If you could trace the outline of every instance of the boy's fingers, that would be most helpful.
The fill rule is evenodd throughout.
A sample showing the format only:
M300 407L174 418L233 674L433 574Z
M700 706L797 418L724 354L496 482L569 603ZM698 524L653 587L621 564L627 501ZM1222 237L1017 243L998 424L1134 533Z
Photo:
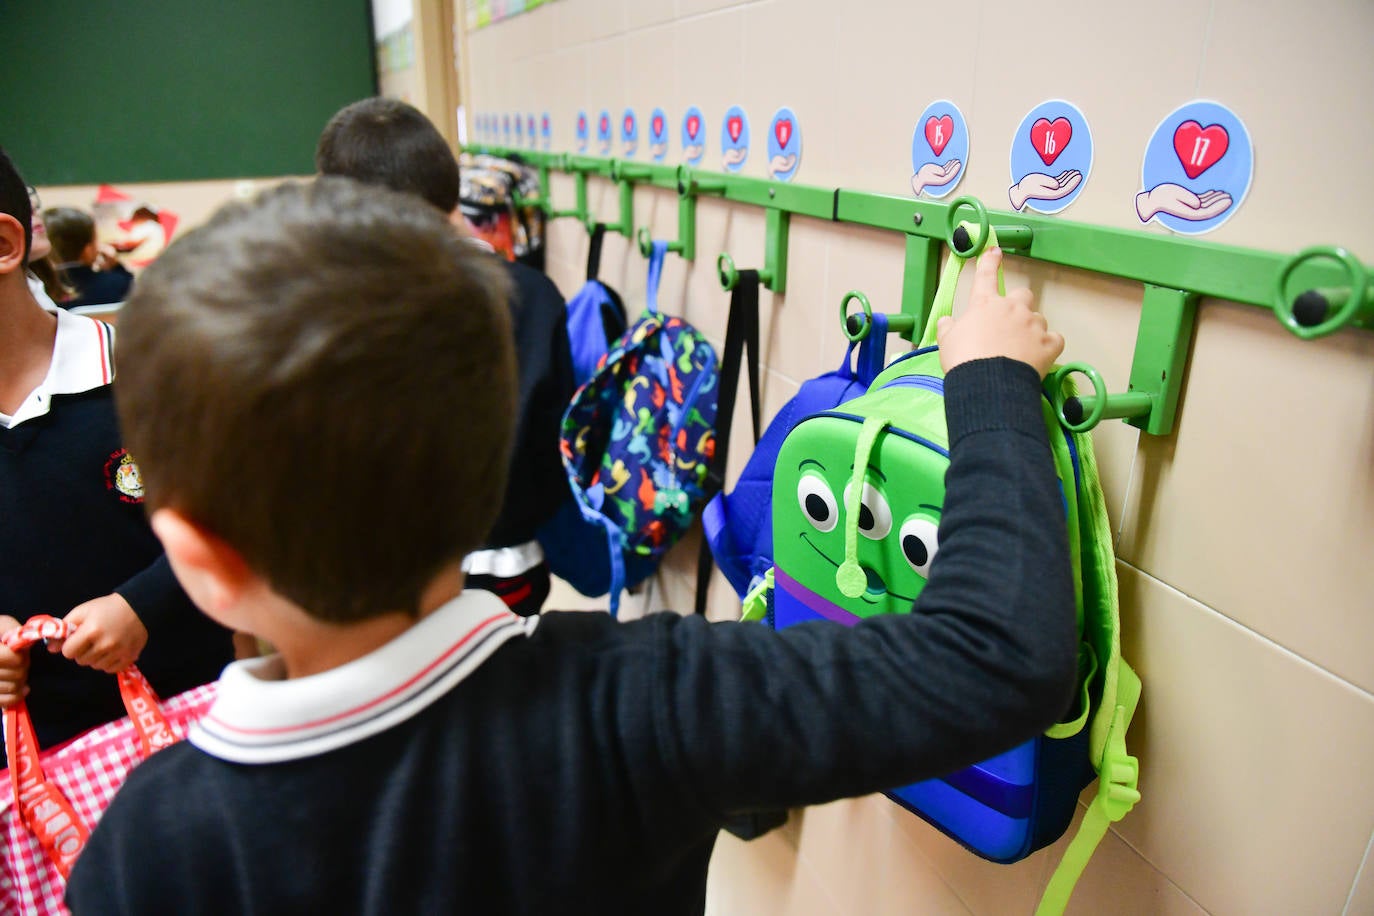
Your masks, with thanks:
M953 322L952 317L945 316L937 320L936 330L937 332L937 340L943 338L948 328Z
M976 266L974 279L971 290L971 296L975 299L998 296L997 277L1002 258L1001 248L992 248L987 250L979 257Z

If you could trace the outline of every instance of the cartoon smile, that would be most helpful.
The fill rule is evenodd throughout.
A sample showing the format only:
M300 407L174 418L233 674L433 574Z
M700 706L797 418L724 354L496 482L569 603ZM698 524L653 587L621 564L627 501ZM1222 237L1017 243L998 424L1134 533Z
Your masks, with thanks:
M909 602L914 602L914 597L909 597L890 591L877 572L866 566L862 566L867 578L867 587L865 593L859 597L866 603L876 605L887 595ZM805 542L821 557L828 563L838 569L840 564L824 553L816 544L811 541L806 532L800 532L799 537Z

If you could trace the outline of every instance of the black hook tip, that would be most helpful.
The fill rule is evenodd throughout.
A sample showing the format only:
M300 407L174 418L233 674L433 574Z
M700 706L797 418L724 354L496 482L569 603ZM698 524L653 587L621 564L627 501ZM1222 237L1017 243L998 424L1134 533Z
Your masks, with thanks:
M1299 324L1305 327L1315 326L1326 320L1329 309L1329 304L1324 296L1316 290L1309 290L1300 294L1294 301L1293 315Z
M863 313L855 313L847 316L845 322L846 330L851 337L859 335L866 324L866 320Z
M969 251L973 248L973 243L966 228L961 225L955 229L952 238L955 247L958 252L963 253Z
M1064 401L1063 408L1063 417L1071 424L1076 425L1081 423L1085 417L1085 413L1081 399L1077 397L1070 397Z

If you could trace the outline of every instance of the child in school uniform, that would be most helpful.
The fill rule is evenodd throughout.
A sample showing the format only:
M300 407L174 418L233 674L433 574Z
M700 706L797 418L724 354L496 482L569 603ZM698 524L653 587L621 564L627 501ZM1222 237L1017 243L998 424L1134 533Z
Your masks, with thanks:
M122 318L121 415L130 444L142 457L153 524L186 590L211 618L265 638L279 654L229 666L213 708L185 741L137 767L104 815L72 873L66 899L73 913L495 913L700 914L716 832L731 816L855 796L947 773L1021 743L1055 722L1070 704L1077 668L1073 594L1061 500L1040 409L1040 379L1064 345L1019 291L996 294L997 250L982 256L967 313L940 326L951 447L939 561L911 614L874 617L849 628L823 621L782 630L662 612L628 624L585 612L519 618L491 593L463 588L462 557L481 544L502 504L509 447L516 427L517 375L501 266L456 236L438 211L407 195L324 177L228 207L173 246L142 276Z
M571 495L558 450L562 417L575 389L566 326L566 302L548 276L519 262L500 261L513 286L509 303L516 350L518 388L515 437L506 494L491 532L463 563L470 587L492 591L523 617L538 613L550 591L550 573L535 532ZM399 100L377 97L354 102L337 112L324 128L317 144L316 165L320 174L341 176L411 194L432 204L461 231L459 166L453 152L431 121L421 111ZM490 249L485 243L472 238L470 243Z
M176 581L145 515L139 466L122 439L115 414L113 329L106 324L40 303L30 287L24 264L33 247L32 200L15 166L0 149L0 559L0 633L39 613L64 618L76 631L63 642L50 641L48 650L16 653L0 645L0 708L26 697L40 745L49 748L126 714L112 673L135 661L164 698L213 680L233 657L231 634L198 612Z

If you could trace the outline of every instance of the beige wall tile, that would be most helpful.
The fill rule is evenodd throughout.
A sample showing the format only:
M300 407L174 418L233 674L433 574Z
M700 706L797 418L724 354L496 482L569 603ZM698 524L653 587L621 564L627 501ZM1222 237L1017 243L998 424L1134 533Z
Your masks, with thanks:
M745 4L745 0L677 0L677 15L679 19L685 19Z
M626 0L627 29L634 30L670 22L676 17L676 0Z
M1197 94L1227 104L1244 120L1256 149L1255 179L1241 211L1211 236L1225 243L1286 249L1321 243L1344 244L1367 258L1374 258L1374 228L1366 216L1374 202L1374 180L1370 177L1367 151L1374 143L1374 123L1368 117L1352 116L1374 82L1374 58L1369 53L1369 36L1374 33L1374 5L1362 0L1325 0L1299 4L1265 1L1215 0ZM1261 61L1288 62L1272 66L1255 64Z
M1175 435L1171 438L1143 437L1120 552L1135 565L1365 689L1374 689L1374 670L1367 647L1374 644L1374 616L1369 613L1374 584L1374 479L1369 470L1374 451L1374 335L1348 332L1310 343L1292 338L1267 312L1249 307L1203 303Z
M1374 835L1371 835L1370 844L1367 848L1359 877L1357 879L1343 913L1349 916L1367 916L1374 913Z
M1208 912L1288 914L1339 912L1346 899L1374 823L1374 794L1349 788L1364 783L1374 751L1374 697L1350 687L1162 583L1119 563L1123 620L1123 654L1138 670L1145 688L1142 704L1127 745L1140 758L1142 802L1115 828L1130 845ZM1313 771L1315 753L1321 770Z
M701 167L721 171L720 138L725 111L739 100L739 94L746 78L744 63L744 14L737 10L684 19L685 13L680 2L677 30L677 55L681 64L677 73L676 94L677 141L680 141L681 116L689 105L699 106L705 119L707 144ZM674 155L681 156L679 142L674 144Z

